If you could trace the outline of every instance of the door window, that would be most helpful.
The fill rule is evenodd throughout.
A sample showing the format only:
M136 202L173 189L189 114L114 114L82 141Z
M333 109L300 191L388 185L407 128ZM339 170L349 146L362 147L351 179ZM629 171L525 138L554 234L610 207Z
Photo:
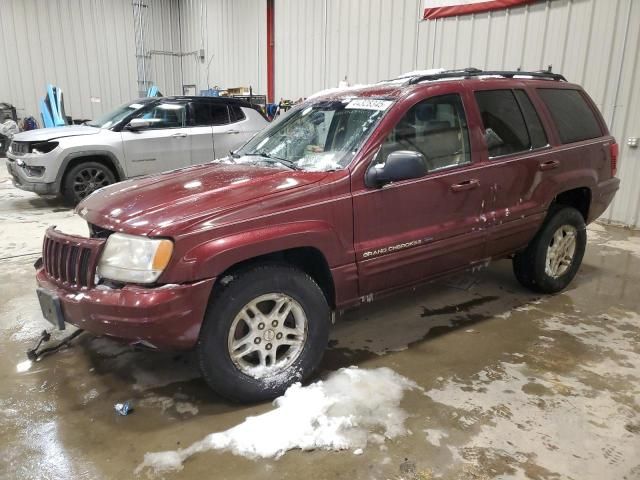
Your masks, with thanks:
M480 91L475 93L476 98L480 111L485 131L484 135L490 157L497 157L530 150L532 145L528 130L522 112L514 94L511 90L493 90L491 91Z
M603 134L600 125L593 110L587 103L580 91L567 89L548 89L538 89L538 93L549 110L556 126L562 143L565 144L599 137Z
M186 105L178 103L161 103L156 105L150 110L142 114L141 118L150 121L152 125L150 128L156 129L171 128L180 128L185 126L186 116Z
M378 155L377 163L384 163L390 153L400 150L408 150L418 152L424 155L430 172L471 163L468 129L461 98L456 93L432 98L418 103L409 109L385 140Z
M201 126L224 125L230 123L228 109L226 105L208 103L204 102L193 102L191 106L193 118L192 125L195 126Z

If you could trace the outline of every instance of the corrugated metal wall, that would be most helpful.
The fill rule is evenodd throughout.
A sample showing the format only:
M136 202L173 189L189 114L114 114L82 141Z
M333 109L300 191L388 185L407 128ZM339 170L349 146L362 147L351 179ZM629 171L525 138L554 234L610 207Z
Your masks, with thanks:
M92 118L128 98L136 96L136 68L134 52L134 33L131 0L2 0L0 6L0 100L14 104L17 108L20 116L32 115L39 119L37 101L45 95L47 83L52 83L63 89L67 114L81 118Z
M196 55L186 55L182 58L183 80L184 85L196 85L197 91L216 86L227 87L252 86L255 94L266 94L266 0L180 0L180 23L183 52L198 52L203 48L205 57L203 61Z
M364 83L385 79L413 69L416 61L416 45L417 27L420 16L420 2L415 0L407 1L385 0L275 0L275 97L295 99L325 88L337 86L339 81L346 79L351 84Z
M324 88L334 87L345 77L350 84L375 82L414 69L443 67L456 68L471 66L486 69L521 69L537 70L552 65L554 71L563 73L569 80L582 84L598 104L621 146L619 175L622 180L621 190L603 220L640 227L640 181L640 152L625 145L627 137L640 135L640 90L635 83L640 80L638 55L640 48L640 0L553 0L507 10L421 22L422 0L276 0L275 70L276 98L300 98Z

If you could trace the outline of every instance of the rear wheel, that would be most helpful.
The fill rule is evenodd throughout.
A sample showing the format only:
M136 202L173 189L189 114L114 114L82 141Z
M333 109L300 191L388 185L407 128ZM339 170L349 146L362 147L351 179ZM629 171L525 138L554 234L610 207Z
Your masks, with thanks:
M513 262L515 276L523 286L535 291L545 293L555 293L564 289L575 276L581 264L586 246L586 230L583 217L576 209L569 207L562 207L552 213L526 249L515 256Z
M212 297L200 335L197 350L201 370L206 381L219 394L233 401L250 402L270 399L280 395L292 384L308 377L317 368L328 342L330 311L323 292L314 280L305 273L293 267L282 265L263 265L232 275L232 279L225 285L218 283L214 288L219 289Z
M63 196L65 201L70 204L75 205L98 189L116 182L115 176L109 168L101 163L91 161L87 161L74 166L66 173L63 186Z

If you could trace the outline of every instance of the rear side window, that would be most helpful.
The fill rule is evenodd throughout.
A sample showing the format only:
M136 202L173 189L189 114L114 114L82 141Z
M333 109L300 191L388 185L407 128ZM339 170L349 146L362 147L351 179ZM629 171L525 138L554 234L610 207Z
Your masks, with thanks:
M560 89L548 89L538 89L538 93L547 107L556 126L562 143L565 144L595 138L602 136L602 130L595 114L588 104L585 98L578 90Z
M519 105L512 90L494 90L492 91L480 91L475 94L482 118L485 131L484 135L490 157L498 157L528 150L532 147L526 123Z
M191 103L193 118L192 126L201 126L222 125L230 123L228 110L226 105L211 104L204 102Z
M244 113L240 107L236 105L230 105L229 108L231 115L231 121L232 123L240 121L245 119L246 118Z
M525 91L521 90L515 90L514 93L520 106L523 115L526 121L531 142L531 148L540 148L548 145L548 140L545 132L538 115L529 97Z

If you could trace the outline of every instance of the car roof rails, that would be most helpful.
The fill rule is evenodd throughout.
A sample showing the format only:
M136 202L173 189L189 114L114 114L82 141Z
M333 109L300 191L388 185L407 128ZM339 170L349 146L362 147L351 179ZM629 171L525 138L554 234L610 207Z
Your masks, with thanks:
M551 65L547 70L535 71L524 71L518 70L514 71L482 70L474 67L455 70L446 70L441 72L425 75L418 75L408 79L407 85L411 85L426 81L431 81L452 78L460 78L469 79L474 77L487 76L500 76L506 78L511 78L518 76L535 78L559 81L567 81L563 75L551 72Z

